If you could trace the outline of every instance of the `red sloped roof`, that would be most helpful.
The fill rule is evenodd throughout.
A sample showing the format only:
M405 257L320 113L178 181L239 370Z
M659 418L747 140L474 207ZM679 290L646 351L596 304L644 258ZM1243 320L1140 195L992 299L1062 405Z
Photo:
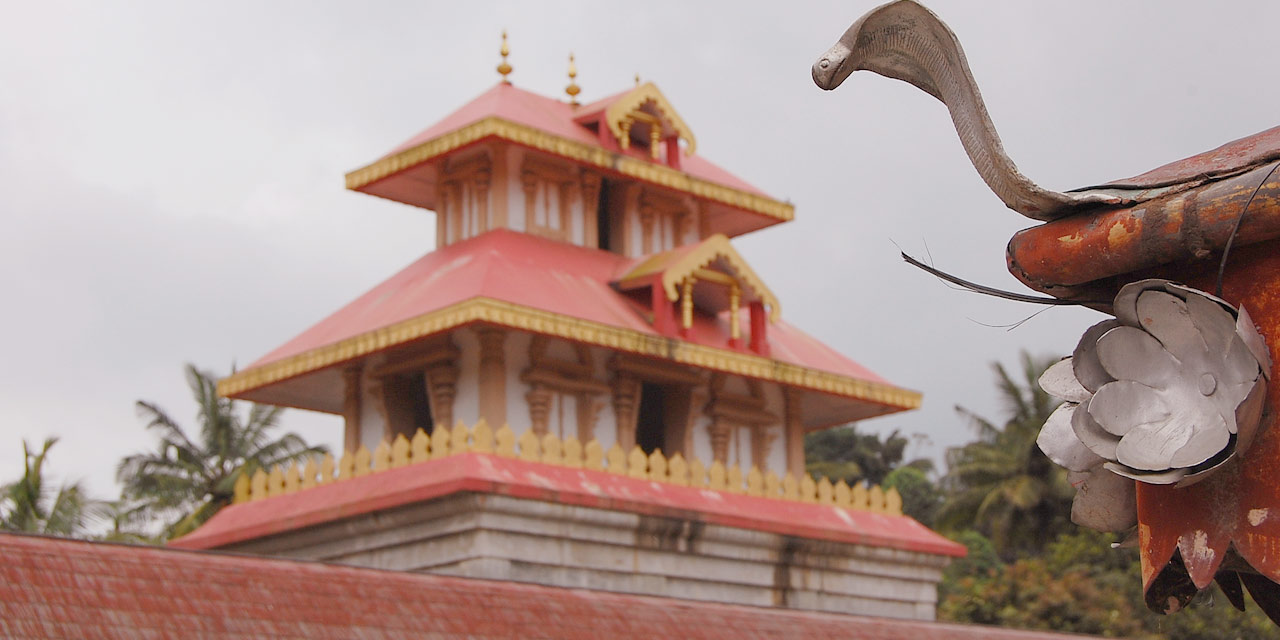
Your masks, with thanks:
M191 534L170 542L172 546L191 549L212 549L323 523L416 503L463 491L501 494L536 500L693 520L785 535L950 556L964 556L964 547L937 534L910 517L818 504L712 491L713 499L702 489L638 479L606 472L556 466L487 454L466 453L323 485L297 492L228 506Z
M357 638L549 638L593 640L597 638L674 638L705 639L778 638L892 640L927 638L938 640L1053 640L1079 636L721 604L504 582L399 572L205 552L193 552L0 533L0 636L30 638L237 638L256 637Z
M590 109L598 111L628 91L622 92L583 107L576 108L564 102L524 90L509 84L499 83L441 120L388 152L385 158L489 117L496 117L512 122L529 126L560 137L597 147L601 147L597 134L575 121ZM681 170L694 177L762 196L768 196L754 186L695 154L681 158ZM640 149L610 150L615 153L621 153L646 160L649 155Z
M249 370L478 297L497 300L657 336L634 303L609 285L636 261L609 252L570 245L522 233L499 229L431 252L306 331L253 363ZM783 321L769 325L767 332L773 358L796 365L880 384L888 384L883 378ZM727 315L713 317L698 315L687 340L707 346L725 348L730 336Z

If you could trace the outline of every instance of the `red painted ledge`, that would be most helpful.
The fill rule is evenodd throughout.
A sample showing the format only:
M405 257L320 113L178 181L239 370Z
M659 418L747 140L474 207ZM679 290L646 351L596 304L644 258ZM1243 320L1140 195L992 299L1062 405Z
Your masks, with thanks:
M943 537L909 517L687 487L590 470L556 466L487 454L466 453L328 484L294 493L226 507L197 531L169 543L173 547L189 549L213 549L325 523L426 501L460 492L485 493L587 507L698 521L783 535L957 557L965 555L965 547Z

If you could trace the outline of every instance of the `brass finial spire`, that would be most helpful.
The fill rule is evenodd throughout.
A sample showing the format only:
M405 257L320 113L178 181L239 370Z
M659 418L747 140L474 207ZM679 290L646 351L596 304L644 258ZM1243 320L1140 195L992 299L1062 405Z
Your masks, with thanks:
M641 83L640 73L636 72L634 78L635 86L639 86Z
M507 33L505 29L502 32L502 44L500 49L500 53L502 57L501 63L497 66L496 70L501 74L503 83L510 84L510 81L507 76L512 72L513 68L507 61L507 57L510 51L507 39Z
M569 55L569 62L568 75L571 83L565 88L565 92L570 96L570 104L574 106L578 105L576 96L581 92L581 88L576 83L577 72L574 55L571 51Z

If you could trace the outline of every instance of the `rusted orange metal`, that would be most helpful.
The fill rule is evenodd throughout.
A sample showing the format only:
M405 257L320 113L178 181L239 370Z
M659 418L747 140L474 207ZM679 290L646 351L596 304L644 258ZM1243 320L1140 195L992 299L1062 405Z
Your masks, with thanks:
M1231 585L1239 572L1248 581L1252 571L1280 583L1280 472L1280 428L1274 424L1280 414L1280 377L1272 376L1260 433L1250 450L1201 483L1182 489L1139 483L1137 492L1143 581L1149 605L1158 610L1175 609L1185 604L1196 590L1206 587L1216 576ZM1280 246L1278 242L1267 242L1234 253L1223 283L1223 297L1233 304L1245 306L1267 341L1273 362L1280 358ZM1190 269L1184 265L1171 267L1170 272L1202 290L1214 286L1216 272Z
M1131 275L1166 265L1207 261L1215 264L1247 202L1249 213L1242 221L1232 246L1238 247L1280 239L1280 171L1272 173L1273 162L1236 175L1125 208L1083 213L1018 232L1008 244L1007 259L1010 272L1030 287L1063 298L1098 300L1110 300L1121 285L1133 279Z

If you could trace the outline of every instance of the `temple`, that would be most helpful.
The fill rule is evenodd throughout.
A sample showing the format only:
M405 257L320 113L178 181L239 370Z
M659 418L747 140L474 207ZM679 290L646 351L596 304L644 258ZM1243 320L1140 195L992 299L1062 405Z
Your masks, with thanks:
M730 239L793 219L794 209L702 158L690 127L654 83L641 84L589 104L578 104L576 82L562 101L513 86L504 55L502 82L346 178L347 188L436 212L435 249L218 385L223 396L343 416L344 453L296 467L240 476L236 503L172 547L226 550L368 567L717 602L932 620L942 567L964 550L903 514L897 491L814 479L805 473L804 434L917 407L921 395L890 383L785 321L779 298L734 248Z

